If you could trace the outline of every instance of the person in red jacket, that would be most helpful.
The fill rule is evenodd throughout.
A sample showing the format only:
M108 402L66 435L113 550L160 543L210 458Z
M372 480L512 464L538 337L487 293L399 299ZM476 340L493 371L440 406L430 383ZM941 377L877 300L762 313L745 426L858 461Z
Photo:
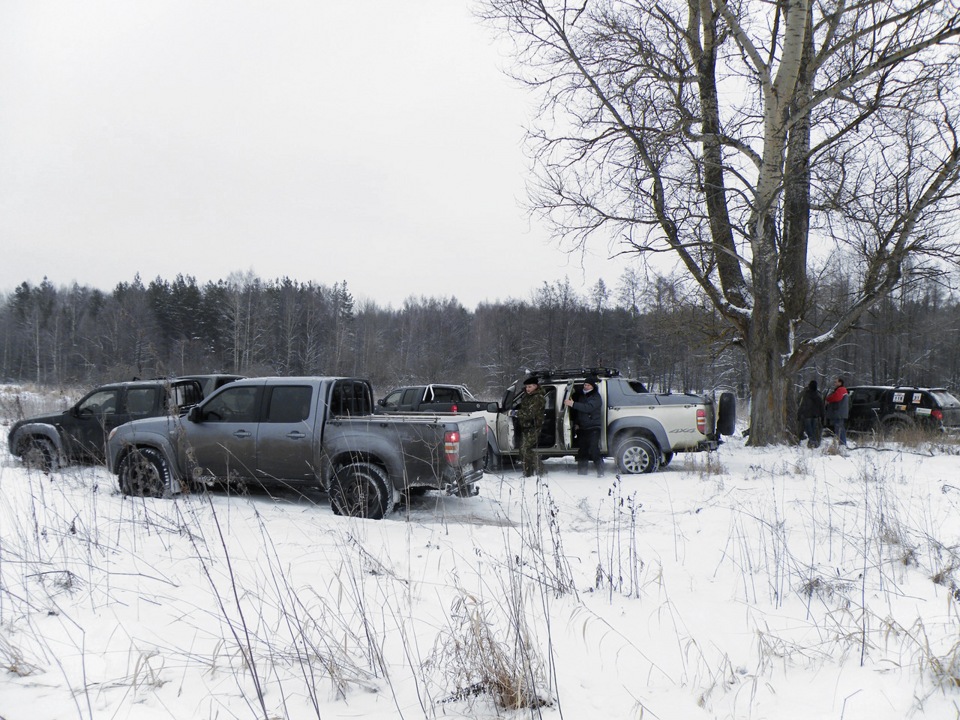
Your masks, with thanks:
M825 420L832 424L835 435L841 445L846 446L846 431L845 426L849 413L849 395L842 377L837 377L834 382L834 389L825 399Z

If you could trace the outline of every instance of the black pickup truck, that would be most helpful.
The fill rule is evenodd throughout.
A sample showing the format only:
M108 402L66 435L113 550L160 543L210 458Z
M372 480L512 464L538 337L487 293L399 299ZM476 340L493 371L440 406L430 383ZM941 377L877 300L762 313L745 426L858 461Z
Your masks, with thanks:
M329 495L335 514L380 519L393 510L401 494L432 488L467 498L477 494L476 481L482 478L486 445L485 418L442 415L374 416L372 390L368 380L341 377L276 377L237 380L222 387L183 417L171 416L130 422L115 429L108 438L107 465L117 475L121 492L127 495L161 497L223 481L239 483L318 483Z
M393 389L383 398L377 401L376 412L380 414L413 413L425 412L434 413L439 412L470 413L483 411L496 412L498 404L476 399L465 386L449 384L428 384L408 386Z

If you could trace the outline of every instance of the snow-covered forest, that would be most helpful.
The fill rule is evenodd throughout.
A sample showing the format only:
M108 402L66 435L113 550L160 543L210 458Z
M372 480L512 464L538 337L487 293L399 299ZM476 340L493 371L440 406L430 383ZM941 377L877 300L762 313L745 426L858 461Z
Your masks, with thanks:
M373 300L356 300L345 282L331 287L288 279L264 280L249 273L199 285L192 276L118 283L110 293L83 286L21 285L0 300L0 379L48 385L90 385L129 378L218 371L255 375L348 374L371 378L379 392L408 381L451 381L467 383L478 395L494 397L526 367L612 366L663 389L688 390L734 389L744 398L747 377L743 355L726 327L701 297L675 278L648 276L627 269L617 280L580 287L569 281L515 290L515 296L468 309L455 299L412 295L401 307L382 307ZM960 386L960 355L955 350L954 332L960 323L960 303L956 296L933 282L902 289L874 309L843 345L805 370L805 378L843 374L854 382ZM822 279L812 295L811 324L799 328L800 336L821 331L850 297L842 274Z

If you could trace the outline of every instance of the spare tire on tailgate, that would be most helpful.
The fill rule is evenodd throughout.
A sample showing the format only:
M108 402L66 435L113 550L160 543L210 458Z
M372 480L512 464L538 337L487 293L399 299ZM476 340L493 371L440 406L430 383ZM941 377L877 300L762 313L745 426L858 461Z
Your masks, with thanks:
M735 433L736 417L736 398L733 392L723 392L720 397L718 407L717 433L723 435L731 436Z

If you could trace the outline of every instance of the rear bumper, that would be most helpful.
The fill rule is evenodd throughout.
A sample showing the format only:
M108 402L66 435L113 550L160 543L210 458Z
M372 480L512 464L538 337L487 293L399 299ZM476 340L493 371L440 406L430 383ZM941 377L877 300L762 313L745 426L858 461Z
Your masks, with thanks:
M483 468L483 462L482 460L467 466L459 467L448 466L444 471L443 484L443 489L450 494L458 493L462 494L464 489L468 488L476 482L482 479L484 473Z

